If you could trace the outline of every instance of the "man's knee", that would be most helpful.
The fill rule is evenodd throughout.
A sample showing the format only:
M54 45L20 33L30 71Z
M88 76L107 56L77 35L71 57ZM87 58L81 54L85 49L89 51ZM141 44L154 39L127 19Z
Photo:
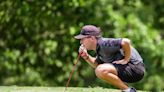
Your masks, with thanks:
M101 64L100 66L99 64L95 70L95 73L97 77L102 78L103 78L109 73L114 73L115 72L112 65L108 64Z
M100 78L101 76L102 78L104 74L105 76L106 70L103 66L104 65L100 65L96 67L95 72L96 76Z

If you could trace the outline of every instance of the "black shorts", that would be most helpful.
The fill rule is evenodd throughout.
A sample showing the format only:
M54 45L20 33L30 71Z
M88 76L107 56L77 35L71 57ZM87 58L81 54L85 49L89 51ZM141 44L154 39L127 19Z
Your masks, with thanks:
M125 65L117 64L113 64L117 70L118 74L118 77L124 82L131 83L140 81L143 77L144 75L145 70L144 65L143 63L133 64L130 62L129 63Z

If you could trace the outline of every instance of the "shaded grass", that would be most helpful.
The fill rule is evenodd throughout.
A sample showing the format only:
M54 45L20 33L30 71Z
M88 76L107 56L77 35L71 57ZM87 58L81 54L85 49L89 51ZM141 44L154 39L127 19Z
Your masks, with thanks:
M64 92L65 88L66 87L25 87L11 86L0 86L0 92ZM89 88L75 87L70 87L65 91L68 92L121 92L121 90L114 89L100 88L102 87ZM136 91L139 92L147 92L145 91Z

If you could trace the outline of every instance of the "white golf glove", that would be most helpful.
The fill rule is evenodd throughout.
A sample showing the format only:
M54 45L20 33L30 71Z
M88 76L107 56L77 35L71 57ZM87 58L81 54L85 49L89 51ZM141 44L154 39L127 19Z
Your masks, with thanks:
M79 53L83 54L81 53L87 53L87 51L83 44L81 44L81 46L79 48Z
M83 43L79 48L79 52L81 55L81 57L85 58L83 59L88 59L89 57L87 50L84 46Z

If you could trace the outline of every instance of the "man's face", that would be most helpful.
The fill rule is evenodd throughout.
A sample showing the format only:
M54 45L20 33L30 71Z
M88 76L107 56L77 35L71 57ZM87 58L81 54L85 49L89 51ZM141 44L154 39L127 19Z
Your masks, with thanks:
M84 46L87 50L91 50L92 49L91 46L92 42L91 39L92 41L91 37L84 37L86 38L82 38L80 41L80 43L84 45Z

